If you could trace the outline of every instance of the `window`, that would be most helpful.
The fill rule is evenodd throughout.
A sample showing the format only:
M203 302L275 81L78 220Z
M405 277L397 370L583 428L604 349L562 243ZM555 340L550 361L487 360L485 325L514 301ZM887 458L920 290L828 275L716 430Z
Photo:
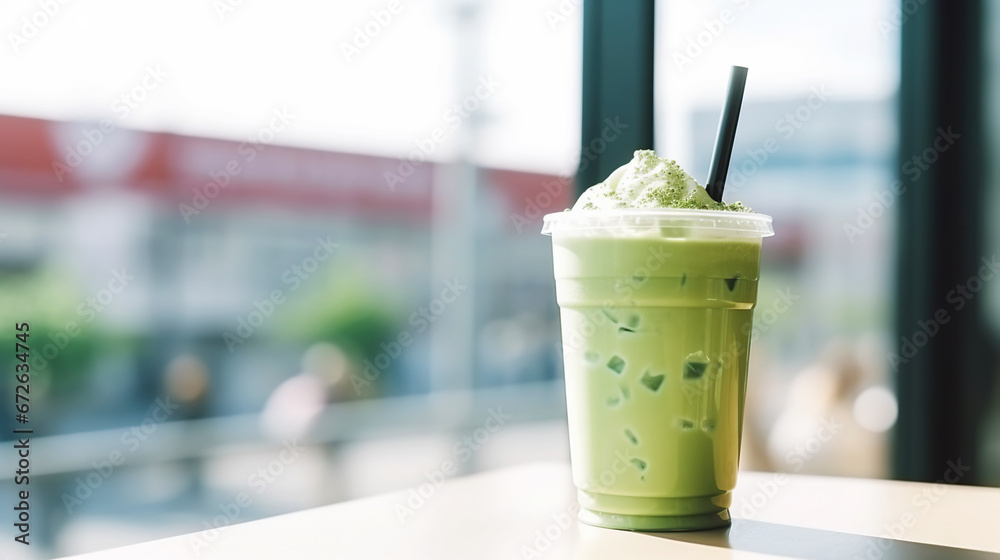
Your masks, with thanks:
M895 419L895 397L891 394L890 345L895 217L894 194L899 35L892 2L851 2L834 6L791 2L764 3L735 0L698 3L659 2L656 60L657 150L675 159L701 182L705 182L731 63L750 68L725 195L727 201L741 200L757 211L772 215L777 236L765 241L751 362L743 468L860 476L888 475L888 431ZM825 440L832 424L838 425L836 437Z

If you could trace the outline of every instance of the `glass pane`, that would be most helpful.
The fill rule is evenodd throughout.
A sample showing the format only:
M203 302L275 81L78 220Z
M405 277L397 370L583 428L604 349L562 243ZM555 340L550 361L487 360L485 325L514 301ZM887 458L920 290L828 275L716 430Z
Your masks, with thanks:
M898 87L899 25L894 23L895 2L854 0L836 5L784 1L764 3L720 1L692 3L665 1L658 4L657 99L658 150L676 159L700 181L705 182L731 63L750 68L725 196L728 201L741 200L757 211L772 215L777 236L765 242L753 341L742 464L747 469L862 476L888 475L888 432L895 420L895 399L890 389L889 341L894 232L895 95Z
M566 208L579 149L582 10L577 5L554 9L527 1L335 2L312 0L269 3L188 0L142 6L123 0L63 6L47 16L37 2L18 0L0 8L20 40L0 51L6 86L0 90L0 319L31 324L33 423L46 464L32 512L38 519L36 550L60 556L204 529L242 492L253 498L229 524L418 484L449 459L464 473L530 459L567 457L550 248L540 231L540 214ZM512 423L483 446L482 425L494 413Z

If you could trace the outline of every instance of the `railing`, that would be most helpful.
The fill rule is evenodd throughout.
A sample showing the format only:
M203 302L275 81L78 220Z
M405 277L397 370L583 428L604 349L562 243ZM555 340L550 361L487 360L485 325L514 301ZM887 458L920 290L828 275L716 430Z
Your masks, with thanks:
M503 414L509 414L511 423L519 423L557 419L565 416L565 401L562 381L549 381L480 389L454 391L330 404L299 442L307 444L334 444L373 438L421 433L461 432L481 427L490 409L502 408ZM123 452L126 467L204 457L221 456L239 447L254 448L280 448L285 442L267 437L261 429L260 414L241 415L164 423L156 427L142 444ZM111 452L123 449L122 436L130 431L131 425L115 429L31 438L32 477L79 472L93 469L96 462L108 461ZM17 458L11 445L0 446L0 463L16 464ZM0 471L0 482L13 478L13 470Z

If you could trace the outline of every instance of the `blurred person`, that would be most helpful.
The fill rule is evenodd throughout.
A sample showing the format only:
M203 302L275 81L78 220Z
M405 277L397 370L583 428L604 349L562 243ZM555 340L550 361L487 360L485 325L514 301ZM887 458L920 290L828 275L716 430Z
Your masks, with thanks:
M311 346L304 352L301 362L302 371L280 383L267 398L260 420L262 432L275 440L295 440L305 437L319 418L328 403L348 400L353 393L349 377L356 374L348 356L339 346L324 341Z
M772 464L785 472L865 477L880 477L886 475L888 455L887 441L883 433L895 422L895 401L887 390L875 384L876 372L863 357L863 344L839 340L829 343L817 362L807 367L792 379L781 413L767 437L767 453Z
M169 362L163 372L163 383L166 394L180 404L184 417L198 418L204 415L204 409L206 400L211 387L209 371L204 361L194 355L182 354L177 356Z

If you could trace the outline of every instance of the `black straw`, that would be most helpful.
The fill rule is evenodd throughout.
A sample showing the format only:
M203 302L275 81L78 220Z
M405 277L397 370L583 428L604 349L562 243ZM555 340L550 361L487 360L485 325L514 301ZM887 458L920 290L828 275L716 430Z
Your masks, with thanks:
M717 202L722 202L722 197L731 157L747 76L747 68L739 66L732 66L729 82L727 97L722 113L716 140L706 188L709 195Z

